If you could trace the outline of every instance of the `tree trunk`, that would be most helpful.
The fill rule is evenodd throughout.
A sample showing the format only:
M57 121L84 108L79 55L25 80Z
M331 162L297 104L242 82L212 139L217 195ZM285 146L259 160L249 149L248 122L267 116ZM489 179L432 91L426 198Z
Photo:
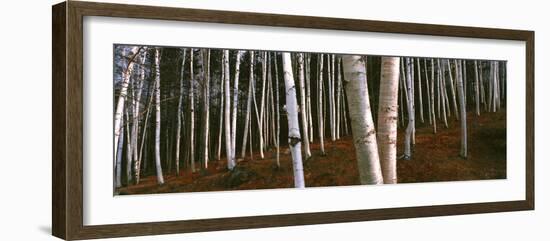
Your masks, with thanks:
M186 55L186 49L181 49L182 53L182 60L180 76L180 94L178 102L177 117L176 143L175 163L176 171L176 175L179 176L180 147L181 136L180 135L181 131L182 113L183 104L184 86L184 70Z
M480 114L480 97L479 80L478 67L477 60L475 60L474 63L474 68L475 80L474 87L475 93L475 97L476 113L478 117Z
M224 110L224 82L225 84L224 78L225 72L224 70L225 66L223 63L223 58L221 68L222 71L220 81L220 101L219 106L220 110L219 115L219 130L218 135L217 156L217 160L221 160L221 144L222 138L223 126L224 118L223 120Z
M263 126L264 122L264 118L265 96L265 91L267 64L267 52L264 51L262 54L262 82L260 106L260 116L259 114L260 121L259 125L260 143L260 155L261 159L264 159L264 137L263 133L264 131Z
M117 103L115 114L114 127L114 133L115 137L114 144L114 149L115 151L114 156L117 157L118 144L119 138L122 128L122 118L124 109L124 105L127 98L129 82L133 72L135 64L134 60L135 56L139 53L140 48L136 47L132 47L130 51L134 54L128 61L127 67L123 74L120 93L118 98Z
M292 157L294 174L294 183L296 188L304 188L305 184L303 170L301 154L301 139L298 118L298 108L296 96L296 91L291 63L291 58L290 53L286 52L282 53L283 59L283 67L286 95L286 109L287 113L289 134L288 135L288 140Z
M421 83L421 74L420 59L418 58L416 58L417 74L417 83L419 98L418 96L419 101L420 119L421 123L424 123L424 118L423 101L423 97Z
M274 58L275 74L276 84L275 82L276 94L276 124L276 145L275 143L276 149L276 161L277 167L280 167L280 110L279 91L279 87L278 68L277 55L278 54L274 53Z
M327 155L325 154L324 143L324 131L323 114L322 114L324 106L323 105L323 54L319 54L318 63L319 61L319 66L318 93L318 97L317 95L318 102L318 106L317 110L318 114L318 122L319 134L321 153L323 155Z
M431 116L433 123L433 133L436 134L437 132L437 121L435 113L435 96L434 89L436 80L435 79L435 70L434 61L432 57L431 62L431 76L430 95L431 109Z
M369 95L366 82L365 64L363 60L360 56L347 55L343 56L344 79L347 85L345 85L351 122L353 139L355 147L361 184L382 184L383 180L380 163L376 138L376 134L372 117L369 100Z
M298 53L298 71L301 95L300 94L301 99L300 108L300 112L302 116L302 127L303 137L304 141L305 149L305 158L306 160L310 158L311 157L311 153L309 145L308 127L307 129L308 123L306 107L305 88L304 80L305 78L304 67L304 54L302 53Z
M226 148L227 166L229 170L233 170L236 163L235 162L232 150L232 141L230 121L230 108L231 104L230 93L230 84L229 61L229 50L223 50L223 60L224 68L225 74L224 72L225 84L225 100L226 98L225 107L225 136Z
M313 128L312 114L311 97L311 80L310 82L311 76L311 58L310 54L305 54L306 56L306 66L305 64L306 72L306 98L308 126L309 142L312 143L313 141L313 137L314 133Z
M462 68L461 61L459 61L455 60L456 71L457 75L457 86L459 102L460 106L461 134L461 143L460 156L464 158L468 157L467 156L467 119L466 113L465 100L463 84Z
M190 82L189 99L190 97L189 105L190 121L190 135L189 139L190 145L189 144L190 150L190 161L191 169L194 174L195 170L195 143L194 138L195 130L194 126L195 122L194 111L194 68L193 66L194 62L193 57L194 59L194 49L190 49Z
M243 139L242 145L241 156L243 158L245 158L246 154L247 137L249 133L249 125L251 125L251 117L250 119L251 113L252 95L252 91L254 91L253 87L254 69L254 51L249 51L250 55L250 60L249 69L250 67L249 76L249 88L248 92L247 105L245 121L245 125ZM249 134L252 135L252 133Z
M202 160L203 166L206 170L208 168L209 154L209 137L210 133L209 128L210 110L209 112L210 106L210 66L210 51L209 49L205 51L203 62L203 77L204 81L203 86L203 94L204 98L203 103L203 119L201 120L204 126L203 133L203 153Z
M450 86L452 98L453 109L455 114L455 117L458 121L459 117L459 113L456 101L455 84L452 75L450 60L447 60L448 74L450 82ZM456 65L455 68L456 70Z
M398 102L399 61L399 57L382 57L381 62L381 77L379 97L378 116L378 130L377 137L380 156L380 161L382 170L383 178L385 184L393 184L397 182L396 159L397 128Z
M155 49L155 70L156 68L155 75L155 99L156 109L155 107L156 112L155 143L155 160L157 179L158 184L163 184L164 182L161 164L160 147L161 118L160 113L161 113L160 96L160 57L161 59L159 47Z
M404 151L403 160L409 160L412 156L411 148L412 144L411 144L413 136L414 129L415 123L414 104L413 92L412 88L413 78L411 70L414 68L413 64L410 58L405 58L406 66L406 72L405 85L406 91L409 97L407 102L408 118L408 124L405 132Z
M124 135L125 131L121 131L123 132L120 132L120 141L118 142L117 149L115 172L115 187L119 189L122 185L122 165L123 151ZM120 125L124 125L123 120L122 118Z

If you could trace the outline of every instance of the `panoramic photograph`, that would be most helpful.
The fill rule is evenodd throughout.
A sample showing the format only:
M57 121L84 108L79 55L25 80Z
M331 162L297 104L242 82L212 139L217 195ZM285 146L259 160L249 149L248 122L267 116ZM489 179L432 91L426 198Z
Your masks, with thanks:
M282 188L301 188L506 179L506 112L507 62L503 60L434 58L426 56L388 56L205 48L115 44L113 48L113 195L246 190Z

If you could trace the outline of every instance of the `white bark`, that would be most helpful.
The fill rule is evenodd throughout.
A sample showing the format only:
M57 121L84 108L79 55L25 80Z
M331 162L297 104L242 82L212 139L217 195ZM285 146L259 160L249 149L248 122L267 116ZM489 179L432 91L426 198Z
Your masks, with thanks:
M455 115L455 117L458 121L459 117L459 113L456 100L455 85L452 75L450 60L446 60L448 69L448 77L449 75L451 93L452 97L451 97L453 102L452 102Z
M300 104L300 112L302 116L302 128L303 136L304 142L305 154L305 158L306 160L311 157L311 153L309 145L308 124L307 113L306 108L305 85L304 81L305 77L304 68L304 54L302 53L298 53L298 71L301 95L299 96L301 97Z
M430 95L431 109L431 116L433 123L433 133L436 134L437 132L437 121L435 113L435 96L434 89L436 80L435 79L435 70L434 61L432 57L431 62L431 76Z
M369 100L369 95L367 87L365 68L365 64L363 60L360 56L346 55L343 58L344 78L349 110L349 114L351 119L352 134L355 147L361 184L382 184L383 180L380 163L376 138L376 133L372 117Z
M190 145L190 159L191 169L194 174L195 171L195 143L194 138L195 130L194 126L195 122L194 113L194 68L193 66L194 62L193 57L194 59L194 49L190 49L190 85L189 96L190 100L189 104L190 120L190 135L189 139Z
M319 66L318 93L318 97L317 95L318 102L318 106L317 110L318 114L318 122L319 134L321 153L323 155L325 155L324 142L324 132L323 113L322 115L323 109L323 58L323 54L319 54L318 63L319 61Z
M341 57L338 57L337 68L337 79L336 98L336 121L335 125L336 131L336 138L340 140L341 132L340 134L341 127L340 129L341 123L341 100L342 86L341 65Z
M181 119L182 114L184 90L184 70L186 54L186 49L181 49L182 53L182 60L180 76L180 94L178 103L177 116L177 120L176 141L176 154L175 152L176 175L179 176L180 149L181 133L182 117Z
M306 83L306 98L307 106L308 122L308 126L309 142L312 143L313 141L313 137L314 133L313 128L312 114L311 97L311 80L310 82L311 76L310 77L311 71L311 58L310 54L306 54L306 66L305 64L306 72L306 79L305 77Z
M412 155L411 150L412 141L415 123L414 104L413 92L412 88L413 78L411 70L414 68L413 64L410 58L405 59L406 64L405 69L406 67L405 74L406 72L405 84L406 90L409 97L407 102L408 118L408 124L405 133L404 150L404 154L403 159L407 160L411 158Z
M232 150L232 144L230 120L230 108L231 104L230 93L230 85L229 62L229 50L223 50L223 62L224 66L225 96L226 101L225 104L225 136L226 148L227 166L229 170L233 170L235 166L235 162Z
M260 143L260 155L261 159L264 159L264 136L263 134L264 130L263 126L264 122L264 118L265 96L265 92L267 64L267 52L263 51L262 62L262 86L261 90L260 111L260 116L259 114L260 121L259 125Z
M223 57L222 59L222 63L221 67L222 71L220 81L220 100L219 107L220 105L219 120L219 130L218 135L217 156L217 160L221 160L221 142L222 138L223 126L224 118L223 120L224 106L224 82L224 76L225 72L224 70L225 66L223 63Z
M280 112L279 89L278 66L277 55L275 52L274 57L275 75L276 87L275 85L276 92L275 90L276 97L275 102L276 100L276 144L275 142L276 150L276 161L277 167L280 167Z
M120 134L122 130L122 119L124 108L125 102L128 94L128 90L129 82L133 72L135 64L134 59L138 53L139 49L136 45L136 47L132 47L130 51L133 55L128 61L126 69L122 75L122 80L120 93L117 101L117 105L115 110L114 131L115 138L114 143L114 156L117 157L118 145Z
M161 116L160 115L161 112L160 99L160 53L159 48L156 48L155 53L155 83L156 81L155 88L155 102L156 106L155 111L156 118L155 139L155 160L157 179L158 184L163 184L164 182L161 164L160 149Z
M123 151L124 135L125 132L123 130L120 134L120 140L117 147L118 151L116 156L115 177L115 187L119 188L120 187L122 186L122 180L121 182L122 176L122 165ZM123 125L123 120L121 120L121 125Z
M205 56L203 56L203 77L204 81L203 86L203 94L204 98L203 103L203 117L204 117L202 121L204 125L203 142L203 153L202 162L206 170L208 168L209 154L209 138L210 132L209 127L210 120L209 122L210 113L209 108L210 110L210 94L209 90L210 80L210 49L205 50Z
M382 57L381 62L381 75L378 112L378 131L377 136L383 179L385 184L393 184L397 182L396 156L398 105L399 63L399 57Z
M286 52L282 53L283 59L283 66L286 96L286 109L287 113L289 134L288 135L289 140L288 140L292 156L294 175L294 183L296 188L304 188L305 184L303 172L303 168L301 154L301 139L298 118L298 107L296 97L296 91L292 69L290 53Z
M249 133L249 125L251 125L251 117L250 119L251 114L252 94L253 89L254 67L254 51L249 51L250 55L250 59L249 68L250 68L249 75L249 87L248 92L247 105L245 121L245 125L243 139L242 145L241 156L243 158L245 158L246 154L247 137ZM249 134L252 135L252 133Z
M421 82L421 74L420 59L418 58L416 58L417 74L417 83L419 98L418 96L419 101L420 119L421 123L424 123L424 117L423 102L423 98Z
M466 113L465 100L463 84L462 67L461 62L456 60L455 61L457 77L457 88L460 107L461 132L461 143L460 156L464 158L468 157L467 156L467 117Z

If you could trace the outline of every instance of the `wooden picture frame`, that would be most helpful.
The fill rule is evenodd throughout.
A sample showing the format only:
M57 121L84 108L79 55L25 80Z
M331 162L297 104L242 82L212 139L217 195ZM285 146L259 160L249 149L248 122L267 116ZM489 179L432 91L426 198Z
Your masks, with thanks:
M52 23L53 28L52 51L53 110L52 117L52 231L54 236L68 240L179 233L239 229L348 222L453 215L527 210L534 210L534 38L534 31L529 31L408 23L282 15L190 9L71 1L67 1L53 6ZM498 202L391 208L258 216L125 224L87 226L83 223L83 21L83 16L102 16L122 18L134 18L270 26L391 33L524 41L526 45L525 53L526 63L526 114L525 199Z

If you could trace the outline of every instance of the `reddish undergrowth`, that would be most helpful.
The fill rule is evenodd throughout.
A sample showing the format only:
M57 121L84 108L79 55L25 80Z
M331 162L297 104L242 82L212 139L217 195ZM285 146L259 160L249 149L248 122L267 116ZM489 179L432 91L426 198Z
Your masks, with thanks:
M434 136L432 127L425 124L419 124L416 129L416 143L411 160L397 160L398 183L499 179L506 178L506 112L498 113L484 113L480 116L468 112L468 158L464 159L458 156L460 145L460 129L459 122L453 119L449 120L449 128L445 128L442 122L438 122L438 132ZM116 191L120 194L134 194L184 192L217 191L278 188L293 188L293 171L288 147L282 147L280 158L281 167L277 168L275 161L275 153L273 149L265 153L265 157L262 161L256 152L253 159L247 158L239 160L235 170L231 172L227 171L225 160L209 162L208 169L192 173L188 170L182 170L179 176L172 174L165 174L165 185L157 185L155 176L149 176L142 178L140 184L121 188ZM329 138L325 140L326 156L321 155L318 142L313 143L311 147L313 156L304 162L304 172L306 187L358 185L359 181L354 148L350 137L346 137L340 140L332 142ZM403 128L399 129L398 136L398 153L401 153L403 142Z

